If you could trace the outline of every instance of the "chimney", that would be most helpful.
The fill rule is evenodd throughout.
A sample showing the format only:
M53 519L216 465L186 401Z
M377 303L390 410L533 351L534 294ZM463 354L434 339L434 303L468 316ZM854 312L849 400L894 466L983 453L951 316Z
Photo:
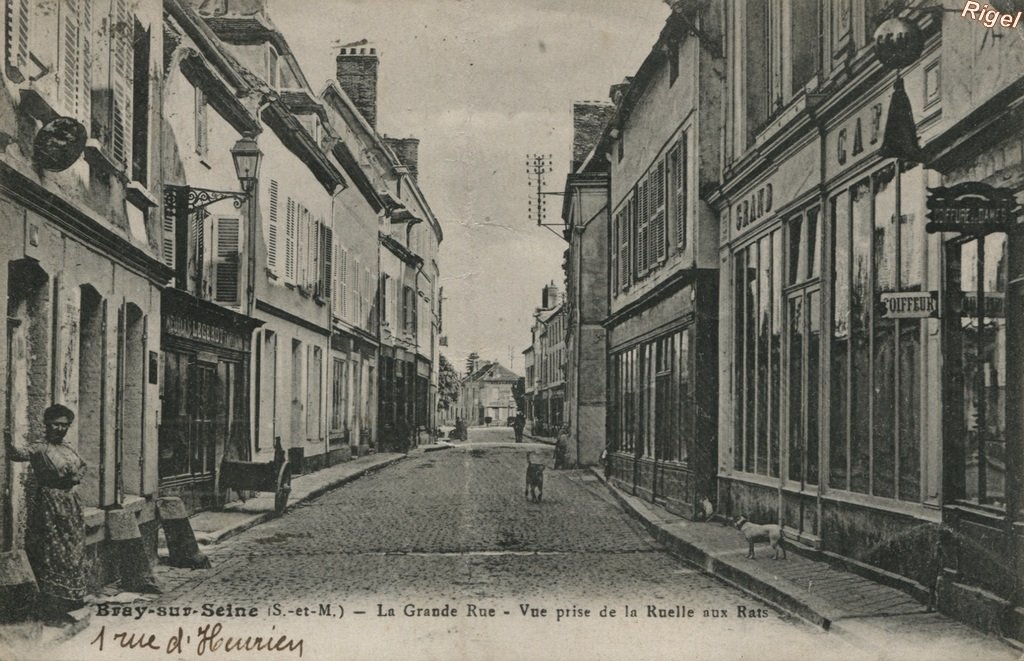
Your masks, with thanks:
M626 77L622 82L611 86L609 90L609 97L613 104L618 107L623 99L631 84L633 79L632 77Z
M353 102L356 108L372 128L376 129L377 109L377 87L379 59L375 48L363 46L341 48L336 60L337 79L341 87Z
M573 124L574 130L572 163L571 172L577 171L596 144L605 126L612 116L616 107L606 102L594 101L581 101L573 104Z
M391 138L385 136L384 140L396 155L400 163L409 169L413 179L417 179L418 171L418 155L419 139L414 137L404 138Z
M542 289L542 304L541 309L544 311L550 310L554 308L558 305L559 297L559 288L555 285L554 281L552 281Z

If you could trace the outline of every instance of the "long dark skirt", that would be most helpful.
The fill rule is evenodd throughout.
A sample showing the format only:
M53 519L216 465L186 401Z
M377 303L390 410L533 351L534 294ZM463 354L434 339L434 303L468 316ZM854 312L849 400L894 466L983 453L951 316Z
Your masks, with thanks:
M33 570L42 597L71 605L79 604L86 595L84 520L80 498L75 489L63 489L40 486L31 512L26 538L26 553Z

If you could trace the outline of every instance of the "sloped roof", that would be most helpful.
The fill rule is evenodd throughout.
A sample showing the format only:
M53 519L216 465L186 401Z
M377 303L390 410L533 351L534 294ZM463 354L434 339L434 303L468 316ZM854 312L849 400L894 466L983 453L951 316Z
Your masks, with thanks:
M509 369L497 362L489 362L484 364L474 372L467 377L465 381L490 382L508 382L517 380L521 377Z

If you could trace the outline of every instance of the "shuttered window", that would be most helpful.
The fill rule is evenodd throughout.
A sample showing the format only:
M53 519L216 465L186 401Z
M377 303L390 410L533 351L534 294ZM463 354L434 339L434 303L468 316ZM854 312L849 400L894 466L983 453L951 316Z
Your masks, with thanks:
M341 309L340 296L342 289L339 280L340 252L340 246L336 243L332 243L331 248L332 254L330 275L331 287L331 298L333 314L336 317L340 317L342 313Z
M672 221L672 229L674 233L674 243L679 250L685 249L687 241L687 169L686 165L687 145L687 136L684 132L679 141L672 150L670 161L670 197Z
M285 250L285 278L287 282L294 283L296 278L296 252L297 230L296 205L294 200L288 196L286 206Z
M274 275L278 275L278 251L279 229L279 183L275 180L271 180L269 186L269 210L267 228L267 267Z
M132 98L133 64L133 43L134 21L129 9L127 0L112 0L110 30L110 88L112 92L111 114L111 154L116 162L128 168L131 164L132 122L131 104Z
M21 82L28 77L30 25L30 0L6 0L6 58L9 75L15 78L15 82Z
M216 257L214 266L215 292L215 300L224 303L238 303L240 290L240 221L236 218L218 218L216 230Z
M623 212L621 209L614 215L611 235L610 250L610 272L612 293L617 293L619 289L620 280L618 271L619 267L619 254L621 250L621 230L623 218Z
M340 316L344 319L348 319L348 292L349 288L348 277L348 252L344 247L340 247L340 258L338 267L339 305Z
M176 212L177 213L176 205L165 202L162 220L161 249L161 260L163 264L171 268L175 267ZM181 286L182 282L177 284Z
M333 262L333 233L332 229L322 222L320 225L320 243L319 247L320 253L320 296L326 301L331 299L333 289L332 286Z
M190 231L193 249L190 267L190 271L195 285L195 291L202 296L207 296L205 269L206 258L205 235L205 227L207 214L204 210L200 210L190 215Z
M648 268L665 260L666 256L666 225L665 162L661 159L652 171L649 192L650 196L649 205L650 210L649 233L650 244L648 258Z
M635 270L638 277L645 275L648 266L650 241L649 232L649 212L650 186L648 178L644 178L637 188L637 204L635 261Z

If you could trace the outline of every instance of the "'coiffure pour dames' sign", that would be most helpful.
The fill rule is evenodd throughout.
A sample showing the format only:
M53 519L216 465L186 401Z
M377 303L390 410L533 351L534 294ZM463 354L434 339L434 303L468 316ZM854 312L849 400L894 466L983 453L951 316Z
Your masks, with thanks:
M952 231L967 234L979 234L1010 231L1016 225L1019 209L1013 191L1003 188L997 188L981 182L968 182L950 187L928 188L927 215L929 221L925 227L928 232Z

